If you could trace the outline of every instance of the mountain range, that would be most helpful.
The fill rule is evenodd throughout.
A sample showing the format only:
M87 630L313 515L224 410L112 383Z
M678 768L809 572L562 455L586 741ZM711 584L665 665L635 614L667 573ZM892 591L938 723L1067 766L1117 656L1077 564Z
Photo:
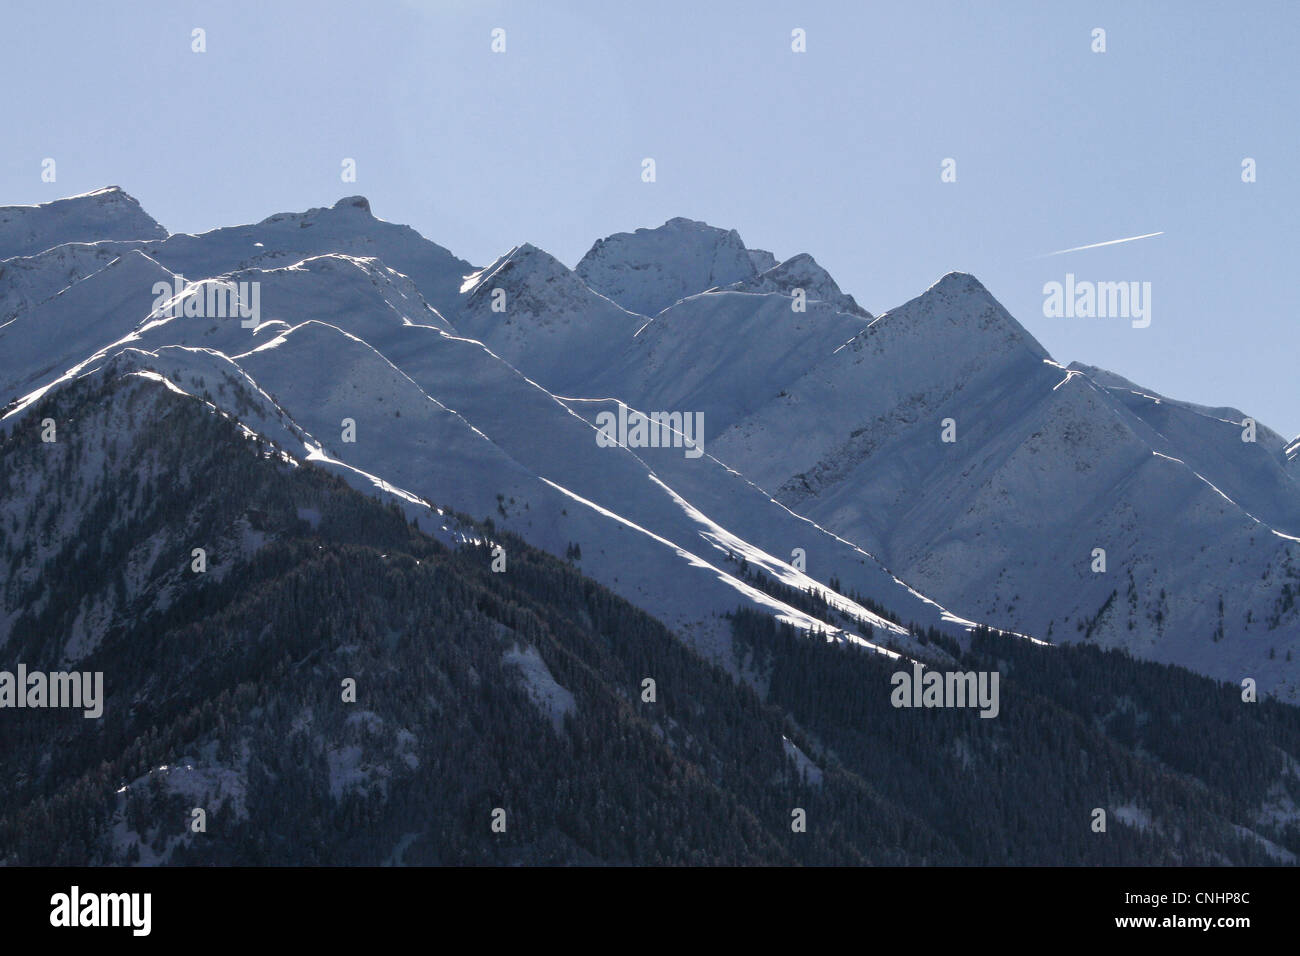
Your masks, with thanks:
M42 205L0 207L0 486L0 648L64 668L114 660L131 671L130 702L109 715L110 774L71 736L61 765L98 821L67 860L182 862L193 842L152 833L129 795L145 786L173 796L201 790L243 828L256 790L290 763L252 769L214 722L249 723L248 706L289 736L317 714L349 743L312 750L334 820L346 817L348 792L392 794L452 754L418 751L412 741L453 732L374 705L345 720L275 698L270 673L323 682L365 647L378 677L404 700L466 701L468 715L494 706L479 681L523 675L507 724L536 710L561 738L600 700L652 762L657 739L694 767L745 765L741 749L688 707L652 731L629 716L613 675L637 673L638 652L604 629L631 615L662 663L680 640L696 694L722 675L737 688L709 705L753 713L777 754L727 776L728 832L748 848L717 860L995 862L999 836L943 824L952 806L933 794L916 804L875 775L915 756L915 740L871 744L852 721L889 715L833 711L808 689L871 681L909 661L1012 663L1033 700L1007 732L1023 748L1036 720L1078 721L1088 750L1126 784L1111 794L1142 846L1115 857L1071 850L1080 861L1294 859L1295 711L1300 688L1300 447L1237 410L1168 399L1107 370L1055 360L974 276L951 272L911 301L873 317L811 257L747 248L737 232L682 218L598 240L573 269L525 241L482 267L373 212L363 197L196 235L170 234L116 186ZM1157 752L1150 700L1173 701L1175 680L1210 700L1249 679L1271 703L1250 746L1275 748L1246 796L1192 755ZM767 776L795 767L799 785L835 777L828 805L877 813L906 840L847 829L845 848L788 849L771 825ZM401 676L421 661L418 633L438 616L408 591L432 589L460 621L513 641L484 674L480 645L450 648L437 680ZM634 850L581 840L566 828L492 860L691 860L690 840ZM1215 795L1188 826L1217 834L1190 850L1123 795L1180 792L1166 774L1182 774ZM11 829L73 812L34 753L19 759ZM357 588L384 594L392 611L358 598L356 643L308 631L311 601L343 620ZM932 731L952 767L995 760L997 740ZM230 672L204 692L216 710L188 712L181 676L213 659ZM609 421L670 421L659 441L603 440ZM236 851L196 860L274 860L261 828ZM430 863L479 858L457 840L413 855ZM296 630L283 648L265 647L258 614ZM561 812L511 771L532 814ZM1167 708L1208 734L1228 733L1182 703ZM49 835L34 834L16 858L49 859ZM698 782L683 785L702 807L724 798ZM373 734L385 735L386 763L363 760ZM466 816L479 812L463 788L444 797ZM152 748L131 743L143 714L153 723ZM202 579L185 571L195 547L212 563ZM1017 793L1045 782L996 776L996 786ZM577 611L538 584L588 596ZM600 652L565 631L599 634ZM414 845L385 821L382 839ZM1090 675L1061 685L1058 668ZM495 586L519 589L498 608Z
M788 585L841 592L832 602L862 620L876 620L843 592L857 592L909 622L961 632L976 622L1050 641L1087 640L1234 682L1248 676L1283 699L1296 699L1300 632L1300 487L1296 446L1259 423L1252 442L1242 441L1244 412L1171 400L1104 370L1055 361L973 276L949 273L915 299L873 318L805 253L785 259L745 247L737 233L684 219L599 240L573 270L527 242L478 269L409 228L378 220L363 197L198 235L168 235L129 195L113 187L41 206L0 208L0 393L11 397L4 423L11 429L35 397L95 372L121 354L179 386L196 377L249 403L239 420L293 456L317 456L364 487L384 482L414 502L443 503L496 521L553 554L580 542L587 573L711 647L719 637L718 616L737 601L756 602L786 619L854 636L841 620L817 622L751 593L727 568L738 557ZM707 437L698 461L669 448L601 448L595 439L597 416L622 404L633 410L702 413ZM262 292L258 325L180 315L215 282L256 283ZM154 308L157 282L184 290L169 310ZM343 418L355 420L356 441L340 440Z

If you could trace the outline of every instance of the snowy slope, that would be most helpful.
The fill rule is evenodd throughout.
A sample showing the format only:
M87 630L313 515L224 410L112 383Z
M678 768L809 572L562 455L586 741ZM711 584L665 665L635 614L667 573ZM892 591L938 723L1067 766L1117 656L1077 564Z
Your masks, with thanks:
M601 471L569 459L597 453L588 428L473 342L448 337L434 330L410 327L410 334L424 337L420 352L447 350L446 363L474 366L468 349L480 354L479 377L491 380L483 393L506 389L512 377L518 389L508 397L516 406L531 405L517 434L495 430L485 433L436 400L364 342L330 326L309 321L230 361L283 409L295 410L292 429L260 429L294 453L356 469L343 475L364 489L381 476L388 489L486 517L556 551L578 541L591 564L583 569L643 606L659 608L675 625L725 662L726 646L713 646L720 630L714 616L743 603L756 603L803 627L825 625L736 581L700 532L708 526L654 482L636 458L619 449L598 450L611 462ZM214 391L214 376L203 368L214 360L213 353L164 347L153 356L136 352L136 358L189 388L197 376L209 395ZM344 443L339 425L345 417L355 421L356 443ZM242 422L275 417L266 410L240 413ZM617 513L608 508L633 498L636 506ZM571 423L569 439L554 418L558 414ZM580 491L564 487L555 477L571 478ZM456 396L462 407L470 404L471 394ZM769 556L763 559L776 568L781 563ZM320 374L303 376L304 365ZM503 371L491 381L492 365ZM545 477L530 469L545 468Z
M1015 388L1025 375L1052 376L1039 368L1049 356L970 276L948 274L918 298L881 316L825 360L805 372L784 395L768 403L757 420L745 423L718 439L720 452L760 485L775 489L797 475L813 475L817 465L851 441L861 445L870 440L873 430L891 428L889 418L904 426L921 422L939 440L939 418L932 413L983 376L998 377L1007 388ZM782 455L770 454L773 447L787 447Z
M791 297L776 293L762 294L721 291L691 296L659 314L637 333L636 338L605 370L593 376L585 391L589 397L621 397L641 409L703 412L707 438L720 434L727 426L765 404L813 364L823 361L864 327L864 319L840 312L825 302L809 301L804 312L793 311Z
M173 275L140 251L128 251L94 274L22 312L0 328L0 395L7 401L30 390L55 373L62 373L100 348L132 332L152 308L154 283L173 284ZM51 261L47 267L63 275L64 263Z
M462 295L452 319L460 333L478 340L515 368L552 391L561 394L588 381L621 353L645 319L629 312L587 287L571 270L545 252L526 242L467 278L461 288Z
M92 242L98 240L148 240L165 238L168 232L144 211L136 200L118 187L112 186L76 196L37 205L0 207L0 260L18 256L31 256L68 242Z
M15 257L0 263L0 326L6 324L21 312L57 294L74 283L101 270L121 254L121 250L111 243L67 243L30 257Z
M1296 694L1299 673L1286 652L1300 653L1300 618L1286 596L1300 587L1300 553L1288 530L1295 506L1267 431L1258 446L1239 442L1240 430L1189 406L1160 406L1056 363L970 276L948 275L920 297L882 316L829 361L812 369L761 410L714 440L712 452L799 512L877 555L896 573L936 599L997 625L1052 639L1091 639L1235 681L1248 675L1288 696ZM1107 572L1091 572L1094 547L1107 551ZM942 441L942 422L953 419L956 442Z
M1084 373L1143 423L1142 436L1156 451L1182 460L1253 516L1294 536L1300 536L1300 487L1296 474L1287 468L1287 442L1263 423L1255 423L1255 441L1243 442L1245 413L1233 408L1210 408L1171 399L1142 388L1109 372L1074 362L1068 368Z

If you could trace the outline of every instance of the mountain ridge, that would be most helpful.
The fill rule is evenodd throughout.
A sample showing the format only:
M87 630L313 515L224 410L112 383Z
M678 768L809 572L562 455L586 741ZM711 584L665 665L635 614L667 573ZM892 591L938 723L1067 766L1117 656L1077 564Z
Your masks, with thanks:
M855 642L854 621L880 620L848 591L961 638L979 621L1037 638L1094 640L1233 680L1244 667L1271 690L1294 697L1300 684L1292 657L1300 565L1288 531L1300 525L1295 449L1261 425L1257 444L1242 455L1228 421L1191 404L1164 400L1112 374L1056 362L973 275L949 272L911 301L872 318L805 253L783 260L746 248L737 233L685 218L599 240L573 271L526 242L479 271L409 228L378 220L363 196L193 236L70 243L0 263L0 304L13 314L0 337L34 325L86 329L80 314L101 306L114 315L101 341L51 341L0 362L0 373L27 395L5 409L3 427L12 429L38 398L128 353L173 382L220 373L222 383L249 382L259 421L309 460L318 455L362 486L390 486L420 501L461 501L556 554L573 545L579 514L586 554L614 554L625 539L631 567L593 563L596 578L687 632L716 659L734 667L732 642L718 616L738 596L784 619ZM264 313L256 330L217 320L149 317L137 289L116 305L96 290L133 263L151 278L183 273L192 290L230 279L260 283ZM596 418L620 405L650 413L702 414L707 437L698 464L673 447L599 447ZM831 604L815 614L771 599L737 573L748 566L773 588L821 589ZM1088 552L1102 543L1116 579L1087 574ZM1105 596L1139 580L1146 586L1121 609ZM333 439L345 417L361 426L356 443ZM303 376L327 368L330 386L305 389ZM914 639L903 626L888 640L906 651ZM1206 558L1194 547L1209 539L1223 552ZM60 313L78 295L86 305Z

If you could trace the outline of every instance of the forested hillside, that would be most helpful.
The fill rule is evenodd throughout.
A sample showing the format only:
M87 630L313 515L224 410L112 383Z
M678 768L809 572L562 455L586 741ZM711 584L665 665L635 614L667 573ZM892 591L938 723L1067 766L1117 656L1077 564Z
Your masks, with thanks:
M127 371L89 378L49 396L0 446L0 550L8 631L3 668L102 670L107 694L102 719L86 720L78 710L9 710L0 755L0 862L11 864L158 863L335 864L673 863L723 864L1264 863L1294 860L1300 841L1295 819L1300 711L1268 702L1242 703L1240 691L1182 671L1088 648L1050 648L979 631L964 647L945 637L935 659L1002 674L1000 716L989 721L966 709L894 709L889 675L911 664L793 630L745 610L732 618L737 658L733 672L704 660L664 626L560 560L460 514L441 519L470 538L455 548L413 526L411 509L360 494L337 477L253 438L203 401ZM37 422L54 419L59 440L43 443ZM1107 809L1107 832L1093 832L1092 810ZM206 571L193 571L193 548L205 548ZM504 549L506 570L493 572L494 545Z

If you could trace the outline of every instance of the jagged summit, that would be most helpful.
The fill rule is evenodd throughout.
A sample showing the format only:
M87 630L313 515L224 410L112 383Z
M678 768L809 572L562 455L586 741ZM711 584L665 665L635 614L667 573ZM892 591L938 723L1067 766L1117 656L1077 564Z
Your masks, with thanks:
M852 296L842 292L830 274L807 253L801 253L781 263L774 265L757 276L731 284L728 289L746 292L792 294L795 289L802 289L809 300L824 301L841 311L871 320L871 314L860 306Z
M582 282L575 273L550 254L529 242L516 246L487 266L465 277L460 290L465 299L461 304L462 311L491 306L482 300L491 296L494 290L502 290L506 293L505 314L542 316L590 307L596 300L614 309L618 307Z
M630 311L651 317L684 297L753 277L758 273L738 233L678 216L653 229L641 228L632 233L618 233L596 242L575 268L576 273L589 286Z
M747 251L751 262L758 273L762 273L777 266L779 261L774 254L766 250L750 248Z
M682 216L669 218L661 227L641 227L634 230L634 235L667 232L724 234L740 239L737 231L714 226L702 220L696 220ZM627 235L624 233L616 235Z
M331 206L313 207L301 212L283 212L274 214L260 221L257 225L271 225L291 221L302 221L324 219L336 219L340 214L346 216L361 215L368 219L374 219L369 200L365 197L357 195L341 198Z
M588 285L630 311L652 317L681 300L703 292L718 290L788 294L801 287L809 299L828 302L837 310L869 319L873 316L856 303L808 253L802 253L780 262L767 250L747 249L737 230L721 228L684 217L674 217L655 229L641 228L631 233L618 233L597 241L576 267L575 272Z

